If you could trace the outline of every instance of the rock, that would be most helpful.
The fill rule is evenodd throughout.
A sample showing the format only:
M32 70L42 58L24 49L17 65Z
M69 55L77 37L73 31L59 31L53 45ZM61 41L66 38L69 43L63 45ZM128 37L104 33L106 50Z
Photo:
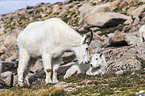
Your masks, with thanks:
M53 14L57 12L58 12L58 11L60 7L61 6L57 4L55 5L54 5L52 13Z
M111 63L113 64L110 64L108 68L108 72L113 72L122 73L123 71L136 70L143 68L145 68L145 43L140 43L135 46L128 47L122 48L118 50L114 51L115 53L114 52L110 58L114 58L114 61L116 61ZM115 57L116 58L112 57L114 53L114 56L116 53L117 57L116 55Z
M117 25L125 23L126 24L130 24L132 21L130 17L119 13L110 12L106 12L104 13L94 13L89 15L86 19L87 24L94 26L105 27L110 27L117 26Z
M127 6L129 2L125 1L124 1L119 4L119 8L123 8Z
M67 6L64 6L59 14L59 16L63 16L63 15L67 14L69 8L68 4Z
M14 75L14 77L12 78L14 78L13 82L13 86L17 86L18 84L18 75Z
M8 35L4 41L4 45L9 45L11 42L16 41L16 37L11 35Z
M137 8L135 7L130 7L127 11L128 14L132 14L132 12Z
M5 59L5 62L9 62L18 61L17 59L18 57L16 53L14 55L13 53L11 57L10 55L10 57Z
M136 32L135 34L131 33L129 33L125 35L125 41L126 41L128 45L132 45L136 44L141 43L139 36L137 36ZM139 33L139 32L138 31L138 33Z
M18 49L17 42L15 41L10 42L9 44L5 45L6 49L5 47L4 53L1 58L4 62L6 59L11 58L11 61L12 60L16 61L15 60L17 61L18 59ZM15 59L16 57L17 59ZM17 55L14 55L15 54ZM10 59L9 59L9 60L10 60Z
M3 53L6 48L2 42L0 42L0 53Z
M92 12L91 10L90 14L104 12L112 12L113 11L110 4L108 3L104 4L102 4L94 6Z
M1 24L0 31L0 36L4 34L4 29Z
M0 35L0 41L4 41L7 36L10 35L10 32L8 32L2 35Z
M11 35L15 36L17 39L18 34L24 29L20 28L15 28L17 29L13 29L11 33Z
M73 52L65 52L63 55L63 57L68 57L74 54Z
M25 81L27 81L26 84L38 84L40 81L41 83L43 79L44 81L45 76L45 72L42 70L34 74L32 72L30 75L30 72L26 78L27 79L29 79ZM30 83L28 83L28 82L29 82Z
M17 66L16 62L7 62L3 61L2 66L2 72L12 71L15 72L17 71Z
M145 91L143 90L141 90L134 95L136 95L140 96L144 95Z
M66 64L73 61L75 57L74 53L72 52L65 52L63 55L63 62L61 63Z
M139 7L132 11L133 12L129 15L132 15L134 18L139 17L144 10L145 9L145 5L143 5Z
M140 0L143 2L145 2L145 0Z
M114 34L114 36L109 39L110 46L122 46L127 45L127 42L125 40L125 34L118 32Z
M40 59L39 58L31 69L30 67L30 71L34 72L35 73L42 70L43 66L43 65Z
M86 14L90 13L92 11L92 7L90 3L86 3L84 4L79 8L80 14L80 23L79 24L82 22Z
M125 55L116 61L115 60L115 64L109 66L108 71L111 72L117 72L120 71L118 72L123 71L137 70L142 68L141 65L141 63L135 58L136 57L131 54L127 53L125 54L123 54Z
M91 54L96 53L99 51L101 51L102 42L98 40L95 40L94 42L93 40L89 46L89 51Z
M8 71L1 73L1 79L2 77L4 81L7 85L11 85L11 81L12 77L11 77L13 73L11 71Z
M72 83L60 82L56 84L55 83L54 87L66 87L72 85Z
M95 7L90 6L90 4L88 3L86 4L84 4L81 8L80 6L80 10L79 8L81 18L79 22L80 25L89 15L96 13L99 13L102 12L100 13L105 12L112 12L112 10L110 4L102 4L94 6Z
M113 10L116 9L119 2L119 1L116 0L110 3L111 7Z

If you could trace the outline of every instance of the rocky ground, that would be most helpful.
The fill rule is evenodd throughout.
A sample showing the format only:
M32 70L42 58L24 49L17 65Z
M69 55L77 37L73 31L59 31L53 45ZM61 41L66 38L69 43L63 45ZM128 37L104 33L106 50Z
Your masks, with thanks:
M145 22L145 0L67 0L69 1L54 3L56 4L51 4L47 3L47 4L42 3L35 6L27 6L27 8L17 10L13 13L3 14L0 20L0 57L2 61L2 69L1 78L10 86L11 75L14 75L14 87L16 84L17 73L18 61L18 49L16 39L18 35L29 23L37 21L44 20L55 17L60 18L68 24L82 35L86 34L89 38L90 32L86 29L90 28L94 34L93 40L89 48L90 54L94 53L98 53L102 52L105 55L108 66L108 72L114 72L117 74L123 73L125 71L143 69L145 68L145 43L141 43L139 35L139 29ZM41 60L38 60L35 65L31 72L30 76L35 74L36 77L44 78L45 73L40 70L43 68ZM76 61L76 59L73 52L68 52L64 54L62 65L70 64ZM60 70L61 72L61 67Z

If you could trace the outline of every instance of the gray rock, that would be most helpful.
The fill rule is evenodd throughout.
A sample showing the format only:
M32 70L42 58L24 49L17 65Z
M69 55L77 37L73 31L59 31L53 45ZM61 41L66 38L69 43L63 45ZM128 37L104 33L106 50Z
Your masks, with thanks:
M145 9L145 5L141 5L143 6L140 6L134 10L132 11L130 15L131 15L135 18L141 15L141 14L144 10Z
M137 70L143 68L145 68L145 43L140 43L135 46L125 47L125 50L124 48L120 49L116 50L118 51L114 51L117 53L114 53L114 54L118 53L116 54L118 55L111 58L114 58L114 62L113 63L109 65L108 70L108 72L114 72L121 73L121 71Z
M13 73L11 71L8 71L1 73L1 77L7 85L11 85L11 81L12 77L11 77Z
M93 40L89 46L89 51L92 55L92 53L96 53L101 50L102 42L98 40L95 40L94 42Z
M125 41L129 44L127 45L132 45L136 44L141 43L139 36L138 37L137 33L133 34L134 33L129 33L125 35Z

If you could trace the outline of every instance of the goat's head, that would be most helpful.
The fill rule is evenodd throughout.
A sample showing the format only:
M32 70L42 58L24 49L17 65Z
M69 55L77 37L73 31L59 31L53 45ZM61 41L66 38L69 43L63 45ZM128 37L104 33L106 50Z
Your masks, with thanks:
M100 66L100 64L101 66L103 62L104 64L104 59L103 54L92 54L90 57L90 61L91 59L90 63L90 67L94 67L95 68Z
M90 59L89 54L88 46L89 46L93 38L93 33L90 29L91 33L90 38L88 42L87 41L86 39L88 38L85 36L83 37L81 46L79 47L78 47L77 51L74 52L76 52L79 63L79 64L83 63L84 64L88 63Z

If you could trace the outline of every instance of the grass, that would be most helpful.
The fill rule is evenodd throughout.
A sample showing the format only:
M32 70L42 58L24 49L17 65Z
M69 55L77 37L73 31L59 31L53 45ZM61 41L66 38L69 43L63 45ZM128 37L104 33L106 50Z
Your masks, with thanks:
M142 70L130 71L124 72L123 74L117 75L114 73L109 73L102 75L93 76L89 76L82 74L77 75L73 76L72 77L65 80L61 78L60 79L59 81L61 82L62 81L67 83L65 84L69 84L69 85L63 88L64 87L59 87L57 88L53 86L55 85L47 85L43 83L35 85L28 87L19 88L21 87L15 87L11 88L6 91L4 91L0 92L0 96L37 96L35 95L44 96L73 96L71 95L80 96L109 96L107 95L114 96L133 96L138 92L141 90L143 90L145 91L145 69L140 69ZM145 94L145 92L143 93L140 95ZM71 91L69 90L67 89L71 89Z

